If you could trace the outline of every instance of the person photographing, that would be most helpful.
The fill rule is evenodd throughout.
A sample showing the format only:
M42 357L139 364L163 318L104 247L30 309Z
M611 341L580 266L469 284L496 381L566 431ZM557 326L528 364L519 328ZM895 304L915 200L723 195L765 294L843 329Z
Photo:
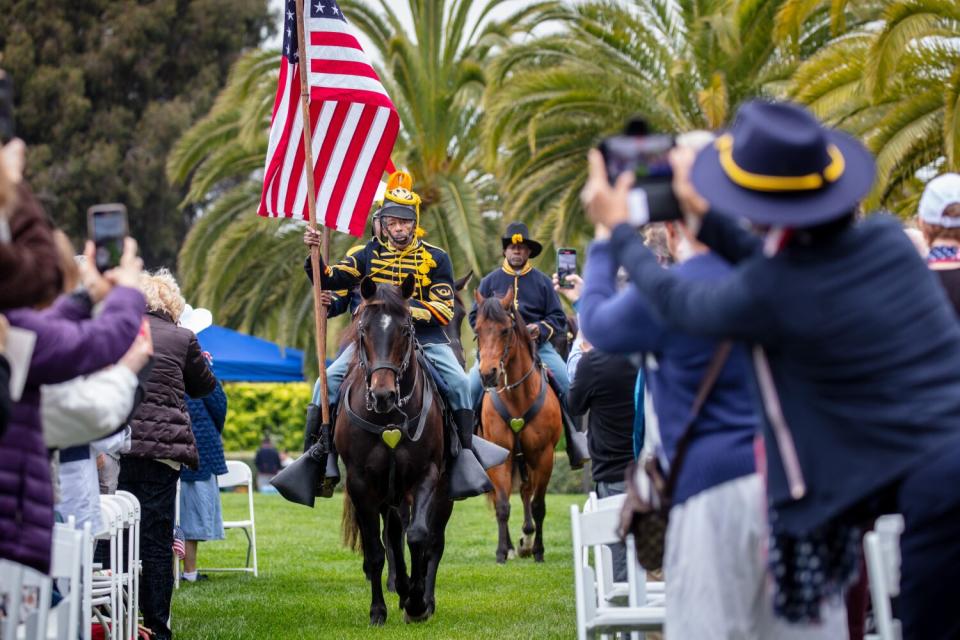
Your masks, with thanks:
M754 101L742 105L731 129L698 154L679 148L670 154L674 193L696 238L734 266L731 273L712 283L685 281L662 269L627 222L632 175L622 175L611 186L600 153L590 152L589 178L581 196L590 219L610 230L613 257L667 324L694 335L741 340L750 346L754 374L761 393L771 526L771 555L777 580L776 612L792 620L818 619L822 600L841 592L852 580L860 551L857 525L885 513L902 512L907 526L901 539L902 571L900 614L905 638L958 637L960 621L950 610L960 593L953 577L960 568L960 495L954 490L960 479L960 331L946 297L895 220L879 214L857 222L858 204L874 183L875 165L871 154L855 139L823 126L806 109L792 104ZM831 573L805 572L796 569L814 560ZM824 546L816 540L841 551L829 558L818 553ZM746 220L760 235L746 230L739 221Z

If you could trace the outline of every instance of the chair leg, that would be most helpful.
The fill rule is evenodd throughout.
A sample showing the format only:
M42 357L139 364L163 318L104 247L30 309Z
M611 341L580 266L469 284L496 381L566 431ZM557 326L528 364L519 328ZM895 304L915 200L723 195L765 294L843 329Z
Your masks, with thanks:
M250 568L251 555L252 549L252 542L249 530L245 526L242 530L244 533L248 541L248 546L245 567Z

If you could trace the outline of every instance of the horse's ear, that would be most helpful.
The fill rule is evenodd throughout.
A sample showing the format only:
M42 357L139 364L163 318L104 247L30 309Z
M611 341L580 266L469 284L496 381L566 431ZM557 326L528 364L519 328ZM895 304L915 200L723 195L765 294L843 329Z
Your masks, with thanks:
M361 295L364 300L370 300L376 295L377 285L370 277L365 277L361 280L360 287L360 291Z
M400 292L403 298L407 299L411 298L414 292L416 283L414 275L410 272L404 279L400 287Z
M473 277L473 272L471 269L466 275L459 279L454 282L454 287L457 292L459 292L463 290Z
M475 291L474 295L475 301L478 307L482 305L485 300L478 287Z
M503 309L509 311L513 305L514 301L514 297L515 293L513 287L509 288L507 293L500 301Z

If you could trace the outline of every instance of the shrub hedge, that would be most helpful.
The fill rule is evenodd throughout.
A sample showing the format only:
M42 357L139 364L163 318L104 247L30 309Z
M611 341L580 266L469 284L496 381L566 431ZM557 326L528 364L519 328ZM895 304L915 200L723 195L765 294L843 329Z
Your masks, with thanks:
M300 451L302 447L305 412L312 395L312 385L304 383L225 383L224 389L228 399L228 413L223 435L224 447L227 452L255 451L264 436L269 435L279 449Z

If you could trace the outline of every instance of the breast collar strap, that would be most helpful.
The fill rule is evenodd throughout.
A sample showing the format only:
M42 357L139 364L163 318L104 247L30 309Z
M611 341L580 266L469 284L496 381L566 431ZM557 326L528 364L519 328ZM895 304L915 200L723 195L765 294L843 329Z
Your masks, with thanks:
M418 415L411 418L406 415L398 405L396 411L403 416L403 421L399 423L376 424L362 417L352 409L350 394L352 386L352 381L346 388L344 394L344 404L347 415L352 424L373 435L381 436L386 430L399 429L405 438L412 442L418 442L423 433L427 417L432 407L433 399L433 392L432 387L422 371L418 370L417 378L423 380L424 393L421 409ZM415 380L407 399L411 397L417 385ZM409 427L416 425L412 435Z

